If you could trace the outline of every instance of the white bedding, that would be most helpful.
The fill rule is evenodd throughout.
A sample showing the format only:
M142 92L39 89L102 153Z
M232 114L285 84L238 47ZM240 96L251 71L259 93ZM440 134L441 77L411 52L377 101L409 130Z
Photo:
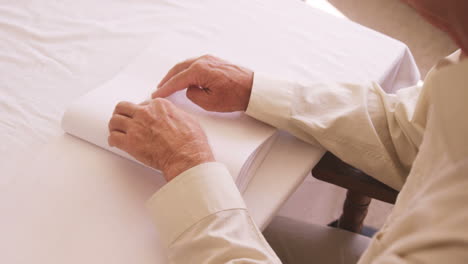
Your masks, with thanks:
M357 61L354 67L363 67L360 75L353 76L349 81L366 81L371 76L390 91L415 82L420 77L405 44L389 40L388 47L375 45L374 50L363 50L355 45L350 45L349 50L340 49L326 54L315 52L314 45L340 45L357 32L349 31L327 31L328 26L332 24L336 27L341 22L322 14L299 1L289 0L239 0L233 1L215 0L193 1L172 0L96 1L87 0L79 1L63 0L59 1L5 0L0 2L0 181L0 213L9 212L16 203L30 198L27 191L17 192L22 185L31 188L41 181L38 174L32 173L26 176L18 177L20 171L33 161L45 144L64 134L59 123L66 106L79 96L109 80L155 39L159 41L164 53L173 46L160 36L183 36L192 40L184 45L199 45L208 39L214 42L210 49L200 48L200 52L214 53L235 62L241 61L255 70L267 72L281 77L307 81L314 75L314 68L321 67L313 61L309 63L299 63L302 55L319 60L328 60L340 65L335 57L349 54L376 63L364 66ZM172 51L174 63L189 56L198 55L184 52L182 44L178 43L179 50ZM318 31L327 34L334 42L323 42L313 34ZM239 54L238 50L255 51L256 57L254 61L246 55ZM219 36L229 37L233 47L226 48L224 42L219 42ZM257 39L255 32L267 32L268 38ZM387 37L370 34L367 42ZM199 13L199 17L186 16L195 11ZM337 72L337 76L347 76L345 72ZM5 224L0 216L0 227ZM360 27L359 32L368 30ZM279 46L289 47L279 50Z

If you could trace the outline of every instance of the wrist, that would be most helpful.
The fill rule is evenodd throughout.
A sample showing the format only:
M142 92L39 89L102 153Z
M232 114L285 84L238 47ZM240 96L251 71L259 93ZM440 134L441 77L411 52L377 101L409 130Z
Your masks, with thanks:
M206 151L201 151L197 153L192 153L189 155L178 155L172 159L166 165L162 170L165 178L168 182L170 181L185 171L203 163L214 162L215 160L211 151L212 150Z

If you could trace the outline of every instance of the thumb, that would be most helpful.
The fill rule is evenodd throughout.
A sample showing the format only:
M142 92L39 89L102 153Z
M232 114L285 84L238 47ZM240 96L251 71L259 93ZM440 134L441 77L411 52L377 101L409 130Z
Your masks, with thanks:
M201 88L197 86L190 86L187 90L186 94L187 98L191 100L191 101L204 109L208 111L213 111L217 109L213 109L214 101L216 100L214 96L208 93Z

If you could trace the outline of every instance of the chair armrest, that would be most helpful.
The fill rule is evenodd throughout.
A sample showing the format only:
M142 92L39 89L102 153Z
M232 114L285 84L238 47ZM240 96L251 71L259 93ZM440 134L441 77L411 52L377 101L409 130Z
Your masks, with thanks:
M342 161L330 152L327 152L322 158L312 171L312 176L318 179L344 188L354 192L360 193L363 195L389 203L395 203L398 192L361 171L349 165Z

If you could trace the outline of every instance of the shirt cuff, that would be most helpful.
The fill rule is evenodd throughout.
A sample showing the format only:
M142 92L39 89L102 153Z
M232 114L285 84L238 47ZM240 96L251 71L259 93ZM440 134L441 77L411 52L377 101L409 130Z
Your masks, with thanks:
M287 81L274 79L263 74L259 73L255 73L254 76L253 84L250 98L246 113L250 116L278 128L286 128L291 117L291 106L293 98L295 84Z
M210 215L221 211L233 209L246 209L245 203L236 186L231 175L222 163L211 162L198 165L180 174L164 186L148 200L147 206L153 219L160 236L162 242L167 248L181 235L192 226L204 218Z

